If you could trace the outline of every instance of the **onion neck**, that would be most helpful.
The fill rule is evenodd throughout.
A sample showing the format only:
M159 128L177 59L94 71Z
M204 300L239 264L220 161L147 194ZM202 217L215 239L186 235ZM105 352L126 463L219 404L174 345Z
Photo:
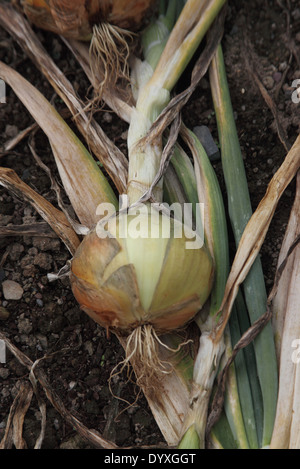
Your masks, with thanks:
M137 103L132 115L128 133L128 148L129 162L127 192L129 205L136 202L148 191L151 186L153 181L159 170L162 152L162 140L160 136L154 140L149 141L144 139L150 129L152 124L169 101L170 97L170 92L153 84L150 80L139 92ZM153 190L153 196L157 202L162 202L163 181L162 178Z

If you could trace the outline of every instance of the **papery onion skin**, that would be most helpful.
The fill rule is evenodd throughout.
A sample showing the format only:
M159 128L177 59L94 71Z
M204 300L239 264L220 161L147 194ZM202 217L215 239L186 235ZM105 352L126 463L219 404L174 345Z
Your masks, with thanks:
M140 30L145 24L149 13L153 11L158 1L154 0L81 0L19 0L28 19L35 25L43 29L51 31L69 38L81 40L87 40L91 39L93 26L103 22L105 22L133 32Z
M140 240L140 244L135 240L107 238L102 239L98 237L95 230L85 237L74 256L72 261L70 278L73 293L83 310L88 314L98 323L107 329L128 332L143 324L151 324L158 332L166 332L180 328L193 318L202 307L209 297L213 282L214 275L213 262L209 253L204 245L201 249L189 250L185 248L186 239L171 238L166 240ZM155 272L159 259L155 261L155 256L161 248L163 242L163 254L159 273ZM145 253L140 247L145 241ZM132 256L139 261L132 263ZM151 283L154 278L158 278L157 282ZM152 252L148 249L151 244ZM132 253L132 249L138 252ZM148 289L150 288L150 300Z

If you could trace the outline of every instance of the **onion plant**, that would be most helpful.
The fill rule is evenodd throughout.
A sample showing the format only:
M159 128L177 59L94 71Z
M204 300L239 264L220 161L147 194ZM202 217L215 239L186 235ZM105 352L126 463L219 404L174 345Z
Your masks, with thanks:
M88 63L85 48L79 43L66 41L82 65L95 88L97 73L102 84L101 96L128 124L128 161L107 139L79 101L72 86L46 53L25 20L17 13L0 3L1 22L14 36L49 80L69 108L80 131L111 177L109 182L92 156L49 103L31 84L5 64L0 63L0 75L12 88L49 138L61 180L78 219L71 220L62 203L60 212L19 179L12 169L0 168L0 183L32 203L66 244L72 256L69 275L73 292L82 309L109 332L116 334L125 350L125 359L112 373L118 372L130 364L145 395L155 418L168 444L181 448L260 448L278 444L277 420L281 425L282 405L276 412L278 385L278 356L272 326L264 316L269 305L258 254L280 196L299 168L299 137L271 183L259 208L252 214L244 167L231 105L221 46L208 41L226 0L191 0L175 2L160 0L157 14L141 34L142 58L130 56L131 101L122 104L122 93L116 97L109 83L102 79L106 72ZM210 82L218 129L229 216L227 221L224 199L214 170L200 141L180 120L180 110L196 86L197 71L193 71L191 87L181 95L176 96L176 84L202 42L206 63L210 68ZM194 357L189 349L189 324L192 320L198 327L200 340ZM236 250L231 266L228 239L229 223L234 234ZM298 445L294 430L292 447ZM186 206L191 209L181 219ZM286 428L285 435L288 447L289 434ZM292 420L293 430L298 421ZM93 130L89 135L89 121ZM110 156L104 156L109 148ZM117 168L121 169L119 180Z

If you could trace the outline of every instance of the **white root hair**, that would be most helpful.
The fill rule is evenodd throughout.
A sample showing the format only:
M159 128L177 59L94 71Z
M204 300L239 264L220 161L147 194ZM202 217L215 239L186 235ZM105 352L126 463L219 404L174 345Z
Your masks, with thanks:
M93 33L90 46L90 63L94 86L96 87L100 100L104 89L110 89L116 86L119 79L124 80L129 83L130 81L128 60L130 53L129 42L133 37L133 33L108 23L104 22L93 27Z
M127 368L127 373L130 378L133 368L136 378L136 384L141 388L156 388L163 376L172 372L174 368L172 360L161 359L160 350L162 348L175 355L183 346L192 341L189 340L181 343L176 349L171 348L160 339L153 326L149 324L143 324L134 329L127 338L125 350L125 356L124 360L117 364L112 371L109 382L110 384L112 379L120 374Z

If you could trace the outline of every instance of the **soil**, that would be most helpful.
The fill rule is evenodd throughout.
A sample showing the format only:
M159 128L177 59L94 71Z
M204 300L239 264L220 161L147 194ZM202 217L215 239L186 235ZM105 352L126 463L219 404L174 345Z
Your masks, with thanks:
M107 337L106 332L81 311L72 294L67 278L50 283L46 273L57 272L65 265L71 255L59 239L48 236L0 236L0 284L6 280L14 280L24 289L20 300L6 300L0 287L0 330L24 353L33 361L43 358L40 364L49 382L68 410L90 429L95 429L105 437L122 447L164 444L164 439L143 396L138 396L136 387L121 375L114 383L114 391L122 399L116 399L109 390L108 381L111 371L123 359L123 350L115 336ZM292 81L300 78L300 13L299 2L295 0L280 1L254 0L244 2L230 1L226 20L223 47L236 123L246 170L252 204L254 210L265 193L268 183L286 155L286 150L278 134L274 117L246 64L250 49L244 46L246 35L250 41L256 72L277 107L278 118L287 142L292 144L300 131L300 104L292 102ZM0 153L0 166L13 168L21 179L55 205L56 199L48 176L35 162L28 144L28 135L11 151ZM284 194L278 206L261 253L267 290L272 286L279 251L293 201L294 187L293 181ZM65 109L49 84L17 45L4 30L0 29L0 59L17 70L39 89L60 110ZM23 382L28 380L28 370L7 350L6 363L0 364L0 441L4 434L10 408ZM93 448L92 444L80 437L43 395L47 408L46 430L42 447L46 449L81 448ZM218 138L208 79L205 75L183 111L183 121L191 129L198 125L208 125L216 142ZM86 77L60 39L53 34L38 30L38 35L52 57L74 85L79 95L84 97L89 87ZM11 89L7 89L7 103L0 105L0 126L1 146L31 124L33 120ZM30 224L43 221L32 207L0 186L0 226ZM96 116L107 135L121 150L125 152L127 125L104 107ZM38 403L34 396L25 417L23 436L28 448L33 448L41 427L41 415ZM35 135L36 151L44 163L55 173L55 166L49 144L42 131L38 130ZM214 165L225 193L219 160ZM124 401L129 395L134 403L131 407Z

